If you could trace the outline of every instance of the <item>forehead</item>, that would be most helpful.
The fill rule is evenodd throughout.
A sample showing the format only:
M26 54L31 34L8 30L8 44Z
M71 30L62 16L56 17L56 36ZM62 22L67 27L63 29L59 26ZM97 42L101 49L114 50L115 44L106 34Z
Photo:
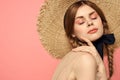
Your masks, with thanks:
M92 12L96 12L94 9L87 5L83 5L79 7L76 14L76 18L78 16L83 16L88 15Z

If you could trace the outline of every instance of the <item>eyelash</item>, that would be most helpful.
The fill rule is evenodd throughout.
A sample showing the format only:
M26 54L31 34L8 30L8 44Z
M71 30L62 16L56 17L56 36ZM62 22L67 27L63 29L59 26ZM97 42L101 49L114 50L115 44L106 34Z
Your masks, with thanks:
M95 15L91 15L91 18L92 20L97 19L97 15L93 14Z
M92 20L97 19L97 17L93 17L95 18L91 18Z
M85 23L83 22L81 23L78 24L81 25Z

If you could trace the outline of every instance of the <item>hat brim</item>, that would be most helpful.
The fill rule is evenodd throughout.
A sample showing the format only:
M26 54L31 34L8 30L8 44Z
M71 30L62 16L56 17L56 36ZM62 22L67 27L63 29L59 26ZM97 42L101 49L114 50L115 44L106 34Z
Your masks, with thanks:
M54 57L59 58L61 58L69 52L72 48L67 37L66 36L63 25L63 20L65 12L70 5L76 1L78 0L46 0L43 5L40 11L40 13L38 19L38 30L41 42L48 52L49 53ZM111 32L113 32L115 35L116 41L115 43L118 47L120 44L120 14L119 15L120 11L120 0L90 0L91 1L95 3L101 8L105 15L108 22L109 27Z

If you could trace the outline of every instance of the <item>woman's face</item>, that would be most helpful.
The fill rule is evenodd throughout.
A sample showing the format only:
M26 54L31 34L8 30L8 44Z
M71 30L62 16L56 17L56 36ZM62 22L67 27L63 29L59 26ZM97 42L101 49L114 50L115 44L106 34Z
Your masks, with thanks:
M74 32L72 36L76 36L79 40L81 36L82 36L90 40L90 41L94 41L100 38L103 34L103 25L100 17L95 10L87 5L84 5L79 7L75 17L74 26Z

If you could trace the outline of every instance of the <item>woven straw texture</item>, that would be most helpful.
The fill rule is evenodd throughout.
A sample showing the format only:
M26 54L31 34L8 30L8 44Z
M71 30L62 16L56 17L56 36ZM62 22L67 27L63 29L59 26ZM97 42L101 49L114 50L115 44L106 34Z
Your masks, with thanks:
M66 54L72 49L70 44L65 34L65 33L63 25L63 20L66 9L74 2L78 0L46 0L42 6L41 10L40 8L40 13L38 19L38 31L40 39L41 42L48 52L49 53L54 57L57 58L61 58ZM120 45L120 14L119 15L120 11L120 0L89 0L97 4L103 11L107 19L110 30L112 32L115 34L116 40L115 44L118 46Z

